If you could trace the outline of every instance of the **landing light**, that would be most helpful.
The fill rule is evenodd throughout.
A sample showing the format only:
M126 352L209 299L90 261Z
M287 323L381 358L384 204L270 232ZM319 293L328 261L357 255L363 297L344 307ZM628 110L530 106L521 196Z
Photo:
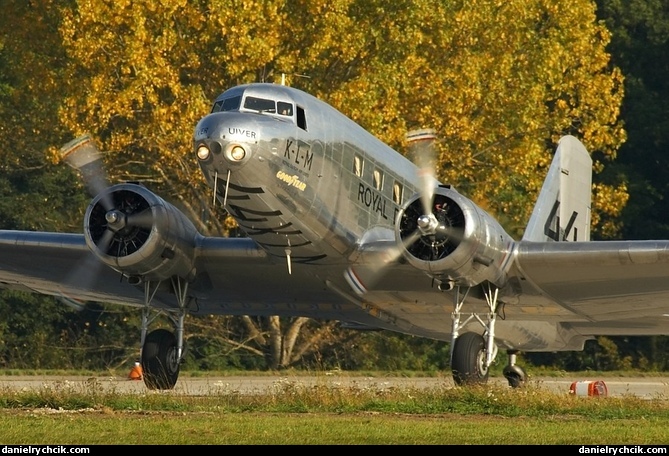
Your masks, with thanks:
M227 150L226 156L230 161L237 162L241 161L245 158L246 152L243 147L238 145L234 145Z
M201 160L205 160L209 158L210 154L210 150L206 145L202 144L197 149L197 157Z

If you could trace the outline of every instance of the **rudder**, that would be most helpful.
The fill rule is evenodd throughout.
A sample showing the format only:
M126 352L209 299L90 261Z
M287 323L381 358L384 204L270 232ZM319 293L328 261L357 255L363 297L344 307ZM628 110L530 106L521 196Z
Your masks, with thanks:
M523 236L523 241L534 241L538 242L553 241L590 241L592 160L583 144L576 138L572 136L564 136L560 140L554 157Z

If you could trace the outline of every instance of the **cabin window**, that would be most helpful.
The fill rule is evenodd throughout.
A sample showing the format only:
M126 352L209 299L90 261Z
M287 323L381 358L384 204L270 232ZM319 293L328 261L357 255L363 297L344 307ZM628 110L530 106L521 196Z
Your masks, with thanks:
M358 177L362 177L363 171L363 161L361 157L357 155L354 156L353 165L353 170L354 174Z
M297 106L297 123L298 127L306 131L307 130L307 126L305 112L303 108L299 106Z
M227 111L231 111L238 110L240 106L241 102L241 96L237 96L233 97L220 100L216 101L211 111L212 112Z
M393 185L393 200L395 204L400 205L402 204L403 192L403 188L402 184L396 181L395 181Z
M277 101L278 114L286 116L293 116L293 106L291 103L283 102L279 101L278 103Z
M276 105L275 101L270 99L266 99L249 96L245 98L244 108L260 112L276 113Z
M377 190L381 190L383 186L383 172L377 168L373 170L373 187Z

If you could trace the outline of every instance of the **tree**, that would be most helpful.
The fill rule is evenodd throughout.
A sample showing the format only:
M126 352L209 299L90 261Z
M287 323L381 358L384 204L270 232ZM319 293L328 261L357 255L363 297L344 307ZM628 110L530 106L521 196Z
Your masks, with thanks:
M308 80L310 87L397 148L401 148L404 134L409 128L434 127L441 137L440 148L441 178L451 183L502 219L511 231L520 234L529 215L559 137L564 134L578 135L593 153L597 173L613 158L626 136L618 115L623 93L621 72L611 65L605 49L610 36L606 29L596 22L594 6L590 1L492 2L411 2L411 8L402 3L373 2L356 3L351 9L356 26L365 31L367 37L357 59L352 59L356 70L346 72L355 76L343 81L340 86L318 85L319 77ZM617 234L615 219L626 202L625 182L596 182L593 224L602 237Z
M4 197L0 199L0 223L4 228L21 229L81 231L85 201L82 186L68 168L50 165L44 153L55 144L60 144L64 130L57 121L57 110L60 102L59 91L65 57L61 46L58 31L60 16L54 2L47 0L29 2L8 0L3 3L3 13L0 18L0 131L0 191Z
M52 146L61 142L63 130L57 120L57 110L60 99L57 95L64 56L58 31L60 17L54 3L49 0L27 2L8 0L3 2L3 13L0 17L0 145L0 229L81 231L85 198L82 185L68 168L51 164L46 159L45 152ZM30 295L22 292L3 290L0 294L0 310L2 322L0 332L0 363L6 367L61 367L68 364L74 351L64 350L62 336L68 333L67 325L77 313L50 297Z
M613 37L608 49L611 53L613 62L626 74L625 89L622 111L629 137L627 142L620 149L619 157L610 174L626 174L630 188L630 201L622 215L623 235L629 239L665 239L669 237L669 225L664 214L669 210L668 202L666 198L669 169L667 165L666 150L669 144L669 109L664 101L669 94L669 65L664 58L669 40L669 8L666 3L658 0L622 2L618 0L597 0L597 14L606 24Z
M439 175L502 219L511 232L521 235L559 135L576 133L593 152L598 173L612 160L625 137L619 117L623 78L604 52L610 35L595 19L593 3L585 0L531 1L513 0L496 4L479 0L465 2L352 0L294 0L128 1L81 0L58 4L45 0L26 4L11 2L12 8L44 25L43 43L23 30L11 31L8 20L3 25L17 46L25 38L26 51L44 50L49 57L41 67L37 57L19 63L20 52L11 51L34 107L45 105L40 114L59 120L46 144L62 144L61 139L88 131L99 141L113 181L121 178L141 181L178 204L207 234L222 234L229 228L221 209L210 207L211 198L189 150L193 125L207 110L213 95L234 84L257 81L278 82L285 73L289 83L325 99L400 151L406 131L418 127L433 127L439 132ZM338 337L331 323L317 323L306 319L248 318L239 319L233 333L243 338L245 351L263 353L273 367L289 365L308 353ZM614 178L596 182L593 220L600 236L614 236L617 232L616 218L626 201L626 183ZM223 329L230 321L221 317L216 323ZM58 161L53 145L49 157ZM31 60L37 69L32 75Z

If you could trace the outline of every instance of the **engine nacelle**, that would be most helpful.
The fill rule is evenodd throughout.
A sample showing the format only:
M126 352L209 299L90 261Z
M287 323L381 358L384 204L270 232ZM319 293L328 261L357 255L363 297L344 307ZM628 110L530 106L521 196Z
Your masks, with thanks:
M200 236L192 222L180 211L141 185L126 183L112 186L95 197L90 204L85 214L84 233L88 247L104 264L129 277L134 283L144 280L161 280L176 276L191 280L195 273L194 264L197 239Z
M486 281L502 287L506 281L505 267L513 247L513 241L496 220L468 199L449 187L437 187L431 206L431 214L424 214L423 204L420 195L414 195L399 213L396 225L396 237L404 256L409 263L439 281L442 287L457 286L474 286Z

